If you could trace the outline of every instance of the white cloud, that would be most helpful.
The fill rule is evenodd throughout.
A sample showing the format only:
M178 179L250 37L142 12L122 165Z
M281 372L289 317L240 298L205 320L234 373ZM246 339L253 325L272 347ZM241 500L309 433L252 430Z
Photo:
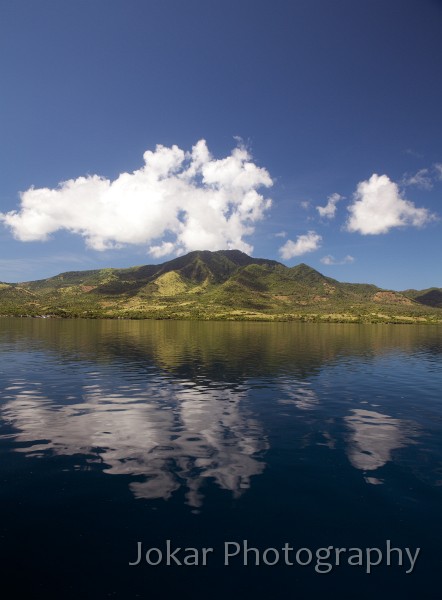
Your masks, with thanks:
M435 217L425 208L418 208L411 202L401 197L397 184L391 181L388 176L373 174L369 180L360 182L354 195L354 201L348 208L350 215L346 224L346 229L351 232L358 232L364 235L373 235L387 233L391 228L410 225L420 227Z
M158 258L172 254L174 251L175 247L174 243L170 242L165 242L165 241L160 244L155 246L150 246L149 251L150 254L155 257Z
M434 166L434 170L436 171L436 175L439 180L442 180L442 163L435 163Z
M337 193L332 193L328 198L327 203L325 207L317 206L316 207L321 217L331 219L335 217L336 211L337 209L336 204L345 197Z
M309 252L311 252L319 248L322 238L320 235L313 231L309 231L308 233L297 237L296 242L289 240L279 249L282 258L288 260L295 256L299 256Z
M320 262L326 265L340 265L352 263L356 260L350 255L346 255L342 260L338 260L336 259L331 255L327 255L320 259Z
M282 231L275 233L275 237L279 237L284 238L287 236L287 232L285 231Z
M401 183L405 186L416 186L422 189L431 190L433 187L433 185L430 174L428 169L424 168L418 171L412 176L406 174Z
M270 187L273 182L267 170L254 164L244 146L236 147L228 157L218 160L211 156L204 140L200 140L188 153L175 146L169 147L158 145L155 150L144 152L144 166L132 173L123 173L113 181L95 175L64 181L56 188L29 189L21 194L20 210L0 214L0 220L11 229L17 239L23 241L45 241L56 231L65 230L85 238L87 246L99 251L128 244L147 245L152 255L159 257L174 253L178 254L197 249L239 249L250 253L254 248L242 239L254 231L253 224L262 219L272 203L256 191L262 187Z
M305 210L309 210L310 206L310 201L308 200L304 200L306 201L301 201L300 206Z

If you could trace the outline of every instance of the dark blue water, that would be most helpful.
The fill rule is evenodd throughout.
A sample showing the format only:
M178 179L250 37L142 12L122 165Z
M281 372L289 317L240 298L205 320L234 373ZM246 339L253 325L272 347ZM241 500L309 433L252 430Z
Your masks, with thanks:
M16 598L251 598L440 598L440 574L442 567L442 328L423 326L240 323L69 321L34 319L0 319L0 419L0 557L3 580L13 584ZM167 566L167 542L178 551Z

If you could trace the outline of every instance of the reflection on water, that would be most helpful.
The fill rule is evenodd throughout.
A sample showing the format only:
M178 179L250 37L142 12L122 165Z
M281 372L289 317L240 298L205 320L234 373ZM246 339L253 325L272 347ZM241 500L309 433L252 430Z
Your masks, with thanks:
M167 383L153 380L146 389L118 388L106 392L99 384L82 385L81 403L55 406L41 391L40 386L18 380L5 389L2 416L18 431L14 441L26 445L16 448L30 456L42 456L48 451L61 455L86 454L89 462L105 463L105 473L133 476L138 479L129 486L137 498L168 498L181 486L185 486L187 503L196 508L202 504L201 488L204 478L212 478L223 489L230 490L237 498L250 484L250 478L262 472L264 465L258 457L260 452L266 449L267 445L261 426L241 408L242 391L209 389L183 382Z
M195 509L203 504L204 488L212 482L238 499L251 485L251 477L261 475L271 459L270 450L302 448L305 454L318 445L335 454L343 447L350 463L370 483L382 483L385 479L382 469L389 463L400 462L407 451L419 445L425 433L437 469L442 463L436 432L428 433L427 423L441 418L441 407L437 401L442 379L440 364L440 328L300 324L76 321L24 320L4 319L0 321L1 347L7 360L2 363L1 382L3 387L0 413L3 424L8 427L9 450L49 461L51 456L71 456L77 469L76 457L83 456L87 465L102 468L106 474L127 476L134 497L146 499L168 499L179 490L185 491L186 502ZM406 455L415 472L422 468ZM428 471L422 478L431 479Z
M316 408L319 403L318 395L310 388L310 382L299 382L297 385L287 384L280 386L281 392L284 392L284 397L278 400L279 404L284 405L293 405L300 410L308 411Z
M436 361L432 365L437 368L442 353L441 328L436 326L384 326L340 324L213 322L76 320L0 319L0 347L11 356L11 352L43 351L54 360L72 365L80 361L88 361L101 367L111 364L116 369L125 369L137 375L152 366L174 376L211 381L231 381L258 376L271 378L286 373L298 376L305 380L330 364L345 360L364 360L399 352L405 355L419 355Z
M402 421L378 412L361 409L353 409L350 416L345 417L345 421L350 431L347 452L351 464L357 469L364 471L374 471L392 460L392 451L403 447L413 442L411 427ZM380 483L381 480L369 476L366 480L370 483Z

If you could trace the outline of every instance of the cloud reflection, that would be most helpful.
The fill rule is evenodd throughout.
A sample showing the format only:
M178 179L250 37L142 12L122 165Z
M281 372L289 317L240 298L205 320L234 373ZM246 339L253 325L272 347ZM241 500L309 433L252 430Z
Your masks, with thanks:
M308 382L297 381L295 385L286 384L281 387L281 391L285 396L277 401L282 405L293 405L300 410L306 411L316 409L319 404L319 399L315 391L308 386L312 385Z
M43 456L48 450L57 455L87 455L89 463L105 463L105 473L131 476L137 479L129 485L136 498L154 499L159 498L168 499L181 487L185 486L187 504L196 508L203 504L202 486L210 477L219 487L229 491L236 497L249 488L251 477L263 472L265 465L260 454L269 447L261 427L242 405L246 393L240 389L212 388L184 380L171 382L159 379L146 389L124 385L108 390L98 382L84 385L81 402L76 398L65 398L62 404L52 401L43 393L40 385L18 380L5 389L2 416L17 430L15 441L27 446L14 448L31 456Z
M353 409L350 415L343 418L349 430L349 435L347 449L347 455L352 465L357 469L364 471L374 471L392 460L392 452L413 443L413 434L409 424L399 419L374 411L362 409ZM372 476L366 478L367 483L378 484L382 481Z

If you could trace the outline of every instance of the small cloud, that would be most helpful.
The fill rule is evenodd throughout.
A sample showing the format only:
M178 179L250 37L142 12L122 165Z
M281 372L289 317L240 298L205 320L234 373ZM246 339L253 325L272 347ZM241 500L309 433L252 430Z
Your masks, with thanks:
M346 255L342 260L338 260L336 259L331 255L327 255L320 259L320 262L326 265L341 265L353 263L356 260L350 255Z
M436 174L437 179L442 180L442 163L435 163L433 166L434 169Z
M402 185L407 186L416 186L422 189L431 190L433 186L432 180L428 169L424 168L425 169L421 169L411 176L407 174L404 177L402 181Z
M285 231L280 231L282 232L275 233L274 236L276 237L285 238L287 236L287 232Z
M299 256L314 251L320 247L322 239L322 237L314 231L309 231L308 233L297 237L296 242L289 240L279 249L282 258L288 260L295 256Z
M150 246L148 252L156 258L158 258L169 255L173 253L175 248L174 244L171 242L162 242L162 244L154 246Z
M420 227L427 223L435 218L426 208L417 208L412 202L402 198L397 184L390 180L388 176L373 174L369 180L360 182L354 195L354 201L348 208L350 215L345 226L348 232L358 232L364 235L374 235L386 233L392 228L406 226Z
M337 193L332 193L328 198L327 203L325 207L319 206L315 206L322 218L326 218L331 219L335 217L336 211L337 209L336 204L345 197Z
M305 210L309 210L311 204L309 200L305 200L300 202L300 206Z

